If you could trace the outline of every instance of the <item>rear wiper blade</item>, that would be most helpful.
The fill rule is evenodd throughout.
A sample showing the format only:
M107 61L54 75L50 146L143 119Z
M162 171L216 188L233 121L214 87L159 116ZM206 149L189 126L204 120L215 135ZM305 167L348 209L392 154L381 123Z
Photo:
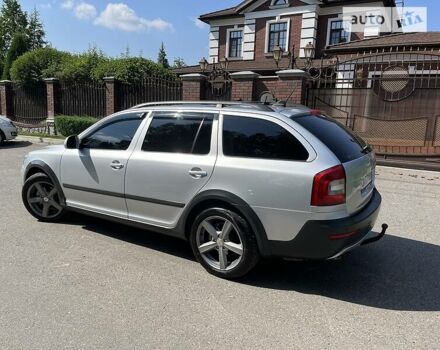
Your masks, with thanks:
M365 154L369 154L368 153L372 152L372 149L370 145L366 144L362 149L361 152Z

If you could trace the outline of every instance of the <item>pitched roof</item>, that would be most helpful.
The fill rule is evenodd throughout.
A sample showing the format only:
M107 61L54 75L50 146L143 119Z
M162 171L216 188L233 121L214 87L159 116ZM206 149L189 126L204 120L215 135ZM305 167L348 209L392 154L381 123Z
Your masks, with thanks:
M418 32L416 33L398 33L362 39L349 42L332 45L327 47L325 51L329 53L348 51L357 51L364 49L395 47L436 47L440 47L440 32Z
M209 23L210 20L231 17L243 17L242 11L257 1L258 0L242 0L237 6L205 14L200 15L199 19L204 22ZM355 4L364 1L356 0L321 0L321 6L330 6L341 5L344 3L353 3ZM395 0L382 0L386 6L395 6ZM363 0L367 2L369 1Z

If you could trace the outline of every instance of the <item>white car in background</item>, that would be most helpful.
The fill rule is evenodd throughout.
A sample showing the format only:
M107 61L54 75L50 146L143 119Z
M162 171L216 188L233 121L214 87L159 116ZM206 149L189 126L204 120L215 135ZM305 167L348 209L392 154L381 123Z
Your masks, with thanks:
M0 116L0 144L6 141L15 139L17 135L17 129L16 127L11 120L4 116Z

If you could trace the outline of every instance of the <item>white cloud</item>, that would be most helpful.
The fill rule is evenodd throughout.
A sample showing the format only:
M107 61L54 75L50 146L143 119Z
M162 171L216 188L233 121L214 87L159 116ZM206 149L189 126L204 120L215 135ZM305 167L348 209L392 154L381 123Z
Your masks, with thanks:
M200 29L204 29L208 27L209 26L205 23L201 21L197 18L193 18L193 22L196 27Z
M168 30L172 31L173 27L171 23L165 21L160 18L149 20L142 17L138 16L134 10L124 3L109 3L103 12L95 19L94 24L100 26L112 29L120 30L128 32L141 32L151 30L155 30L164 31Z
M97 13L95 6L91 4L83 2L80 3L80 4L75 7L74 11L75 15L78 19L85 20L89 20L95 18Z
M74 6L74 1L72 0L66 0L61 3L61 8L68 10L72 10Z

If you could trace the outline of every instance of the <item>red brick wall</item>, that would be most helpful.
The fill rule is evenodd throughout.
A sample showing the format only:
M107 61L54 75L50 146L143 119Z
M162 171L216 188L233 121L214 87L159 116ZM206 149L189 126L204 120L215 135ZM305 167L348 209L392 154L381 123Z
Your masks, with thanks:
M303 104L305 103L305 98L306 88L304 79L281 79L277 78L257 79L254 89L254 99L258 100L261 94L265 91L270 91L277 99L282 101L287 100L292 103Z
M240 100L241 101L252 101L253 99L254 87L254 81L249 81L235 80L237 81L233 81L232 88L232 100L236 101Z
M204 82L202 81L183 81L182 84L182 97L183 101L196 101L203 100L204 98L203 94L204 88Z

